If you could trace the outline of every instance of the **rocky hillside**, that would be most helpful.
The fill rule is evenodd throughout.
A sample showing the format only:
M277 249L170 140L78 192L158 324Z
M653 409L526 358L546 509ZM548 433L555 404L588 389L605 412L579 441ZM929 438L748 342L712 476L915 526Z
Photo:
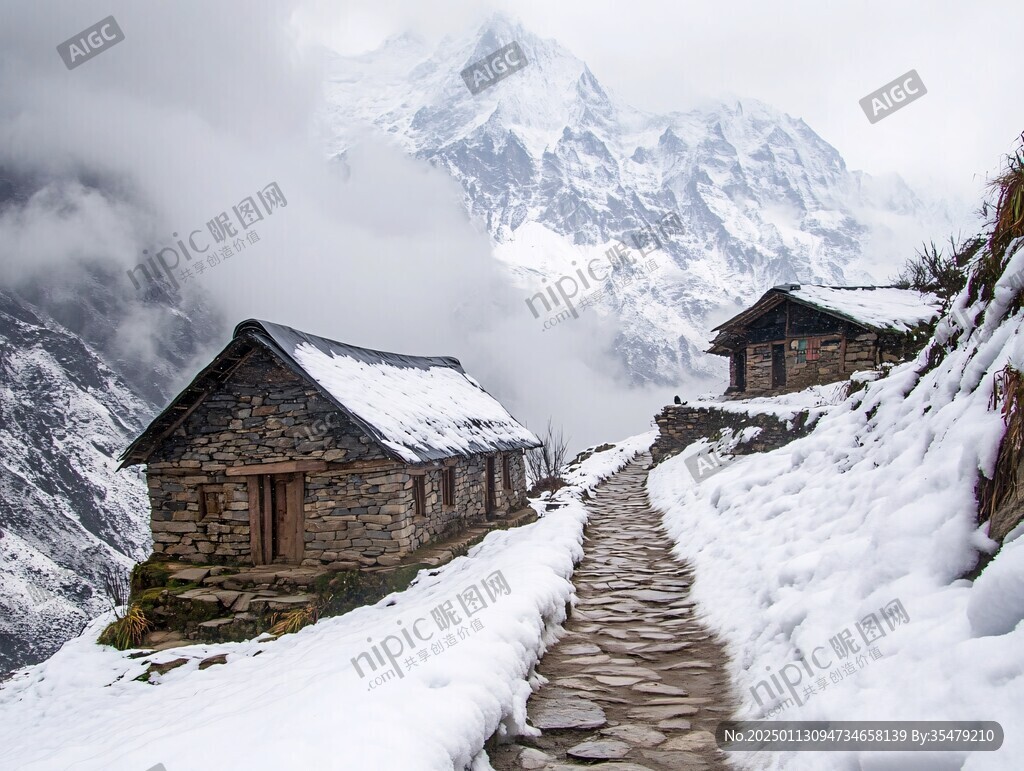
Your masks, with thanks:
M594 307L619 321L618 352L633 382L677 383L685 373L722 373L719 360L702 355L710 328L775 284L793 281L824 284L865 283L887 279L892 270L873 277L861 268L868 265L898 265L925 236L950 230L948 214L925 203L898 178L882 180L848 169L839 153L802 121L752 99L715 104L684 112L652 114L634 108L607 92L587 65L554 41L542 39L507 19L496 17L479 29L431 48L411 37L398 37L362 57L336 58L328 87L327 121L332 153L343 154L368 126L450 173L462 186L468 211L487 226L497 254L523 289L525 319L534 313L525 300L566 276L562 285L577 311L588 289L574 280L576 269L597 260L595 274L612 274ZM474 97L459 72L512 40L520 43L530 64ZM534 301L538 326L566 309L560 296L557 303ZM623 242L641 268L607 252Z

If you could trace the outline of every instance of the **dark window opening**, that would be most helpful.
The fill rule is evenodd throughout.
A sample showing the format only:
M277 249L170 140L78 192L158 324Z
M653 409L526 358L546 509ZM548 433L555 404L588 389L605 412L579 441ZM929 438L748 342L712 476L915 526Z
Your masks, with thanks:
M506 454L502 456L502 485L504 490L512 490L511 467L509 455Z
M443 505L448 506L455 506L455 467L446 467L442 469L442 497Z
M425 475L416 475L413 479L414 513L417 516L421 517L426 515Z
M786 387L786 379L785 346L781 344L772 344L772 388Z
M200 485L199 490L199 499L200 519L204 519L208 517L218 517L222 514L221 495L220 490L216 487L205 485Z

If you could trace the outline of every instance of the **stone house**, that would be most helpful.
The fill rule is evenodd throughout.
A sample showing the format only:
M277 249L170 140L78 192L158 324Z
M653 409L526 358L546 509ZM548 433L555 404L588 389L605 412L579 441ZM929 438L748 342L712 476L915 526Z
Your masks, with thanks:
M871 369L882 363L904 360L920 350L927 336L918 334L939 316L941 302L935 295L891 287L834 287L810 285L784 284L772 288L752 306L714 329L717 334L708 353L730 357L730 385L725 394L735 396L761 395L799 390L812 386L847 379L854 371Z
M525 450L541 444L450 357L416 357L359 348L265 321L249 320L238 325L230 342L123 453L121 467L146 464L155 554L195 562L257 565L278 562L345 569L398 564L406 554L477 521L498 517L526 506Z

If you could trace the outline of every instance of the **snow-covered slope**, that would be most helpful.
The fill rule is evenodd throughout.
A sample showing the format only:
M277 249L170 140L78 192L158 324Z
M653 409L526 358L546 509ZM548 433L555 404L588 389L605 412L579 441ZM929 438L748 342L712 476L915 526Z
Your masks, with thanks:
M327 128L332 153L344 153L368 126L385 133L409 152L444 168L463 186L468 211L487 225L499 257L522 288L524 319L534 315L526 299L559 282L577 307L591 280L580 281L575 270L593 265L595 275L610 275L597 312L617 315L622 331L617 348L633 382L676 383L685 372L722 373L722 361L699 354L706 348L708 330L777 283L865 284L887 279L925 236L950 231L943 209L924 205L898 178L876 179L847 169L839 153L802 121L751 99L663 115L638 111L607 93L586 65L555 42L540 38L500 15L462 38L444 40L434 51L407 35L387 41L379 50L357 57L335 58L328 88ZM464 67L513 40L522 45L530 64L477 96L471 95L459 74ZM534 300L537 325L566 309L560 295L550 295L547 304ZM633 236L654 229L660 247L644 256ZM637 266L607 253L622 240ZM867 276L854 264L888 265L880 276Z
M726 641L745 717L767 716L782 720L997 720L1005 729L1005 745L996 753L915 753L913 758L866 753L734 753L733 759L747 767L797 769L839 768L1018 769L1024 744L1017 727L1024 716L1024 527L1019 525L974 582L966 578L996 545L979 525L976 487L982 474L991 479L1005 428L999 410L992 407L996 376L1007 365L1024 370L1024 311L1014 309L1024 262L1024 239L1018 241L991 301L967 307L967 291L954 302L952 314L939 322L934 340L915 362L902 365L822 415L811 434L771 453L739 456L703 484L694 483L681 455L658 466L650 475L649 492L677 543L677 553L695 566L694 595L710 624ZM973 320L984 310L983 322L975 328Z
M50 660L21 672L0 689L0 744L4 766L24 771L63 768L136 771L162 763L167 769L234 768L308 769L320 768L421 770L468 767L482 753L484 742L504 725L523 732L534 664L556 637L574 590L569 580L575 561L582 557L583 527L588 516L581 496L649 446L655 436L649 432L592 455L571 471L570 486L556 492L550 512L531 525L490 533L481 544L438 570L422 570L408 590L278 639L180 648L140 658L94 643L108 618L98 619L83 636L69 642ZM459 603L470 586L485 594L484 606L467 618ZM187 664L139 683L152 661L165 662L186 656ZM202 659L225 653L227 663L199 670ZM445 604L459 620L449 628ZM390 652L378 665L373 653Z
M23 252L40 238L31 225L50 220L56 229L94 220L89 197L117 200L123 191L96 181L14 175L0 168L0 340L0 677L10 668L46 657L107 605L97 594L103 569L115 563L124 567L146 554L149 541L148 504L138 471L116 472L115 459L179 384L193 374L192 361L204 355L212 338L220 336L220 318L197 297L170 298L154 289L140 294L124 276L124 264L91 243L87 233L76 233L65 260L57 264L27 260Z
M150 543L145 486L138 472L115 473L117 456L141 426L140 421L150 409L80 338L28 304L0 291L0 674L25 662L44 659L109 604L101 591L104 568L116 565L121 573L147 554Z

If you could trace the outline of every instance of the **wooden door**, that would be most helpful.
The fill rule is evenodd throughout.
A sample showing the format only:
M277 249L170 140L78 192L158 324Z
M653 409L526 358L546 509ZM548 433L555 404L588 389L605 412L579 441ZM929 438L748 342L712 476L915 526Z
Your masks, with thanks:
M495 460L493 456L487 456L486 461L485 486L485 497L486 513L489 517L494 512L496 504L495 499Z
M746 356L745 352L738 352L734 354L735 374L735 386L738 391L745 391L746 385Z
M248 478L250 513L250 546L254 564L266 564L274 562L300 563L304 553L304 473L254 475Z
M785 384L785 345L776 344L771 346L771 388L782 388Z

